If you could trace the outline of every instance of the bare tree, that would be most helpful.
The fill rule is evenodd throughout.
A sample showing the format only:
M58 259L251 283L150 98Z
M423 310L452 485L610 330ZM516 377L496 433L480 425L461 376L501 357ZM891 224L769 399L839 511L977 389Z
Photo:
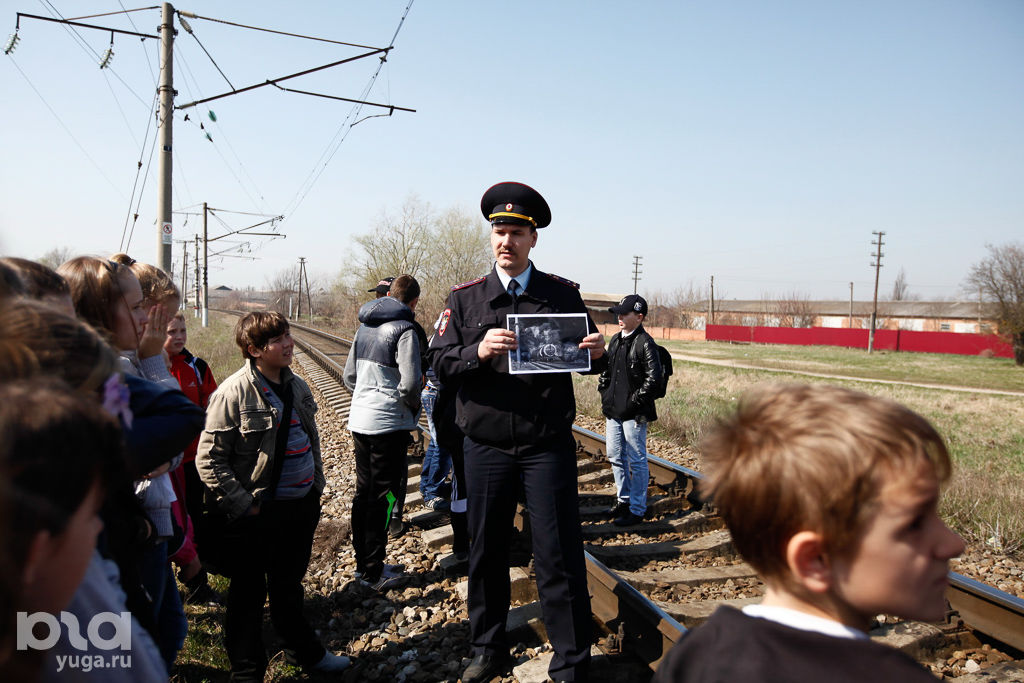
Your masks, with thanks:
M809 297L806 293L795 291L783 295L770 306L777 319L779 327L791 327L804 328L812 326L815 318L815 314Z
M678 286L666 294L658 290L645 297L648 302L649 313L644 322L650 326L660 326L682 328L691 328L696 322L695 317L706 317L708 292L707 287L702 287L691 280L684 285Z
M903 301L907 299L909 287L908 283L907 283L905 270L901 267L894 282L893 289L889 300L896 301Z
M38 262L51 268L56 269L62 264L75 256L75 252L70 248L66 247L55 247L49 250L37 259Z
M364 301L368 290L382 278L408 273L417 278L422 289L417 317L426 325L433 321L442 308L451 286L486 273L491 263L487 225L479 217L457 208L450 208L439 213L414 196L409 196L397 217L383 213L372 233L355 237L358 253L348 260L358 265L355 270L342 276L339 286L350 291Z
M294 265L279 271L272 277L268 277L266 281L266 288L268 296L268 309L288 315L290 307L294 308L298 300L298 288L299 266ZM303 303L303 311L307 304Z
M353 274L365 285L364 290L374 286L382 278L406 273L416 275L427 261L430 247L430 230L433 210L429 204L420 200L414 195L410 195L400 209L397 216L383 212L377 221L373 231L368 234L355 236L354 240L362 252L357 257L357 272Z
M1015 362L1018 366L1024 365L1024 244L1017 242L1012 242L1000 245L986 245L988 256L972 266L966 280L967 286L973 291L980 291L996 303L997 319L1000 334L1008 338L1013 347Z

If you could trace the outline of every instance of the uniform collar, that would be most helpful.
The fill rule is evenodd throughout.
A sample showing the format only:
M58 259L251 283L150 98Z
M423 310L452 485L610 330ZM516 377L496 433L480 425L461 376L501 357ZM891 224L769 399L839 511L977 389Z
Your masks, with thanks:
M495 265L494 270L504 290L507 291L510 283L513 279L517 281L520 287L520 291L525 292L533 271L533 264L530 260L526 269L521 273L513 278L509 276Z

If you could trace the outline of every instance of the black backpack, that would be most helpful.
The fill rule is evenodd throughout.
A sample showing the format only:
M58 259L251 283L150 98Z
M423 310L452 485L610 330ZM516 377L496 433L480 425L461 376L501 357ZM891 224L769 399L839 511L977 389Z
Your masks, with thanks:
M669 379L673 372L672 358L668 350L657 344L651 337L651 342L657 351L662 370L662 372L655 385L652 395L652 399L659 399L666 395ZM630 353L634 354L638 352L635 344L630 348Z
M656 399L664 397L666 395L669 379L673 372L672 358L668 350L652 341L658 353L662 369L661 377L659 378L654 390L653 397Z

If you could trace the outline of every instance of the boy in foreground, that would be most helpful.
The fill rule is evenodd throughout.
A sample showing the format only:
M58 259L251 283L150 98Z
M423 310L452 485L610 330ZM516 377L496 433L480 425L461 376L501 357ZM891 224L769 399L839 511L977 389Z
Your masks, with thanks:
M937 621L944 617L948 562L965 550L962 540L944 525L937 512L940 485L950 477L951 461L941 437L923 417L892 401L830 386L784 385L759 389L742 399L736 413L716 424L701 446L707 473L701 491L714 500L740 554L759 572L767 587L762 603L738 610L722 607L703 625L689 632L665 657L652 683L704 681L935 681L931 674L903 653L869 640L866 632L876 614L888 614L912 620Z
M218 547L222 557L218 564L231 579L227 597L224 640L232 671L231 681L263 682L267 664L262 635L263 605L269 596L271 620L285 646L286 658L309 672L337 672L349 667L349 658L326 651L304 614L302 579L308 569L314 533L320 519L320 496L325 484L315 415L317 407L308 385L290 370L294 347L288 322L280 313L259 311L242 316L235 327L235 339L246 360L244 366L225 380L209 399L206 423L195 460L201 480L216 499L221 521L210 525L210 542Z

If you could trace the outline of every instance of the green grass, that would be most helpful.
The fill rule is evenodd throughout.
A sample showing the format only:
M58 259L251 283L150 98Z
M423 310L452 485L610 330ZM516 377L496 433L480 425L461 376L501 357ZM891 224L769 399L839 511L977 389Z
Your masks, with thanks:
M234 325L237 317L212 312L209 317L209 327L203 328L200 320L187 315L185 320L188 334L187 348L195 355L204 359L209 365L218 384L241 367L244 360L240 350L234 341Z
M929 388L809 377L802 375L710 365L676 360L667 396L658 402L659 420L651 426L650 435L667 437L695 449L710 420L734 408L739 397L756 384L780 382L825 382L896 400L926 417L946 439L954 464L954 475L943 497L942 512L951 525L967 538L1013 552L1024 549L1024 490L1019 483L1024 475L1024 401L1020 397L967 393ZM668 346L681 354L749 361L752 356L740 356L746 349L763 366L822 372L829 358L838 358L843 367L834 374L875 378L885 370L885 361L894 364L887 372L909 382L947 382L970 368L1002 360L964 357L950 358L933 354L879 354L866 361L853 356L868 356L862 351L808 347L733 346L714 343L689 343L669 342ZM576 377L579 412L594 417L601 417L595 377ZM1018 388L998 375L992 383L982 381L992 374L980 373L973 376L972 387L1008 389ZM1011 362L1003 365L1004 373L1024 376ZM950 366L945 376L940 373L940 359ZM777 350L782 360L775 362L769 352ZM701 353L694 351L710 346Z
M749 344L734 344L723 342L658 341L672 352L714 360L726 360L772 369L795 370L878 379L954 385L1001 390L1024 391L1024 367L1015 366L1012 359L925 353L879 351L869 354L864 350L838 347Z

